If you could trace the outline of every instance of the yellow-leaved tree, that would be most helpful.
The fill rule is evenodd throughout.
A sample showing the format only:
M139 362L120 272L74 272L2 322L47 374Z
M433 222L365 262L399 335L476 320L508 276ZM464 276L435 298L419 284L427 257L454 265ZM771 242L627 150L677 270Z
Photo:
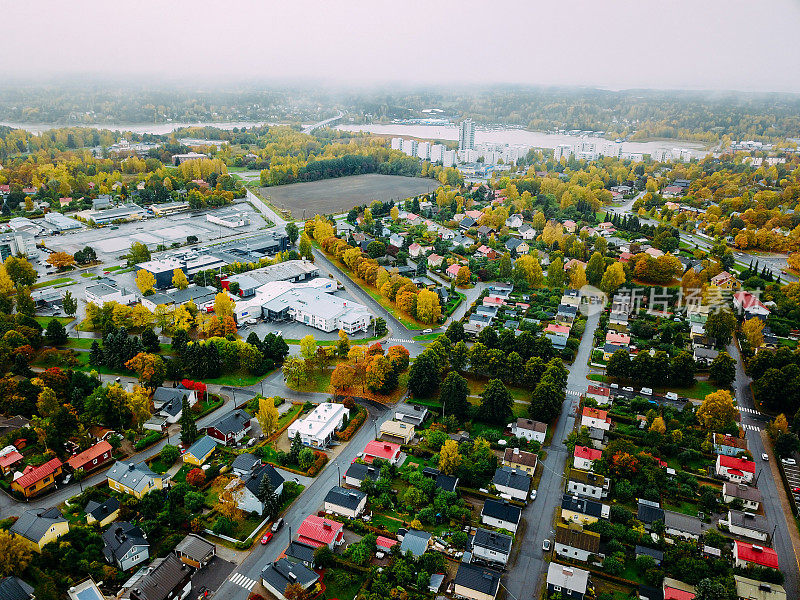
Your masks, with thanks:
M142 294L147 295L153 292L156 283L155 276L151 273L141 268L137 273L135 279L135 283Z
M721 430L735 420L737 415L737 410L733 403L733 399L729 390L719 390L707 395L701 405L697 410L697 417L701 424L707 429L713 431Z
M448 439L442 446L440 451L438 467L441 472L447 475L454 475L461 463L462 459L459 450L458 443L454 440Z
M278 428L279 415L278 410L275 405L275 398L259 398L259 408L256 417L264 436L269 436Z

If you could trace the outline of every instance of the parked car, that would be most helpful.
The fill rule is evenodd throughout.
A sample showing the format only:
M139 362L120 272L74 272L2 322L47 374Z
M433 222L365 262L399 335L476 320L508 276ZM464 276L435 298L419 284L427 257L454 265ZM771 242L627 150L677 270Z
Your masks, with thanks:
M429 329L425 329L421 332L424 334L429 334L433 332L433 329L427 328Z
M665 399L673 401L677 401L679 398L678 394L674 392L667 392L665 395Z
M789 458L785 458L780 460L785 465L793 466L797 464L795 459Z
M532 489L530 493L530 500L533 501L536 499L537 495L537 491L536 489Z
M276 520L273 524L270 530L274 533L278 531L283 525L284 521L285 520L281 517Z
M634 390L632 387L628 386L621 388L626 392L633 392Z
M261 544L263 545L267 544L273 537L274 535L271 531L266 533L265 533L261 539Z
M545 552L550 551L551 547L551 542L549 539L545 539L542 544L542 550Z
M763 453L762 452L761 457L763 461L768 461L769 459L769 457L767 453Z
M653 390L651 388L647 387L642 387L640 391L640 393L647 396L651 396L653 394Z

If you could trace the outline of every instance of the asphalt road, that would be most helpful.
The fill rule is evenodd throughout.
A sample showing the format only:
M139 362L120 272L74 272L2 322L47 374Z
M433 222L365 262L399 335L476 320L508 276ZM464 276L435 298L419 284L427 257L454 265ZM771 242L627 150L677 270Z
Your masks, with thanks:
M788 598L800 598L800 582L798 574L800 570L800 563L788 533L788 528L797 526L787 521L781 506L780 495L785 493L782 484L773 480L771 468L759 458L765 450L760 431L745 427L748 446L756 462L757 487L762 493L764 514L770 526L775 529L772 546L778 554L779 566L785 577L784 585ZM741 407L756 409L749 385L751 380L745 373L741 356L735 344L730 344L726 350L736 361L736 378L734 382L736 398ZM754 419L747 413L742 411L742 423ZM775 456L770 456L770 460L777 460Z
M392 418L393 412L389 408L373 405L367 407L370 414L369 420L365 423L342 451L305 490L284 516L284 526L267 545L262 545L257 541L250 553L222 585L214 596L226 600L243 600L247 598L253 581L260 582L260 573L267 564L276 560L286 547L304 519L321 508L326 494L332 487L338 484L340 478L368 442L376 437L376 432L384 421Z
M550 559L550 553L542 552L542 543L545 538L553 539L555 533L553 525L555 511L560 505L565 486L564 471L568 455L564 440L573 428L580 395L586 392L588 387L587 376L589 372L588 362L591 352L594 333L599 321L599 315L590 315L588 319L583 337L575 360L569 370L566 398L550 446L545 447L548 456L542 463L544 470L537 492L537 499L529 504L522 513L527 525L521 539L516 541L520 548L515 563L508 573L504 584L510 593L518 599L536 597L536 592L542 583L545 566Z

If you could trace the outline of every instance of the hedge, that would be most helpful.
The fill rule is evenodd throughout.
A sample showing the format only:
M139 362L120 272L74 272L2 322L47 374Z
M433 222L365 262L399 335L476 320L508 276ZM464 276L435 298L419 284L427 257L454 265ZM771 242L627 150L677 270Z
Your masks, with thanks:
M143 438L137 441L134 446L135 450L139 451L144 449L160 440L162 436L162 432L153 431L147 435Z
M358 412L350 421L348 425L344 430L335 433L338 440L343 441L349 441L364 422L366 418L367 411L363 407L356 405Z
M307 476L312 477L316 476L322 469L328 461L328 456L324 452L318 451L314 452L315 459L314 463L310 466L306 473Z

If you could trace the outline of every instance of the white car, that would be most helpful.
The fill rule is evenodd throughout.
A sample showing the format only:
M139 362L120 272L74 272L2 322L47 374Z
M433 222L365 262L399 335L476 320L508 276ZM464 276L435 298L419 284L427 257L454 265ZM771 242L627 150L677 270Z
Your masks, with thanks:
M427 328L429 329L424 329L422 332L422 334L429 334L433 332L433 329Z
M762 452L761 457L763 461L768 461L769 459L769 457L767 453L763 453Z
M634 390L632 387L628 386L621 388L626 392L633 392Z
M679 398L678 394L674 392L667 392L665 395L665 399L673 401L677 401Z
M793 466L797 464L795 459L789 458L783 458L785 459L781 459L781 461L784 465Z
M640 391L641 394L645 395L650 396L653 394L653 390L651 388L647 387L642 387Z
M530 492L530 500L534 502L537 496L537 491L538 490L534 489Z
M551 549L551 542L549 539L545 539L542 544L542 549L545 553Z

